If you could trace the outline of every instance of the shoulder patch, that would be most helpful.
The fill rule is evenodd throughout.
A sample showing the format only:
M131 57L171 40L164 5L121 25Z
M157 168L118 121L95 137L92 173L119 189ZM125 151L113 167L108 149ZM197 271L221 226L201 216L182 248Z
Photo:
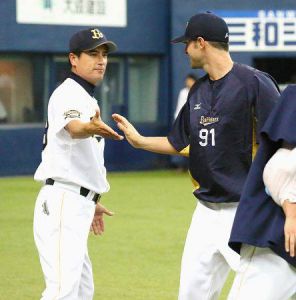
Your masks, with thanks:
M64 113L64 117L65 119L70 118L80 118L81 116L81 112L80 112L76 110L70 110Z

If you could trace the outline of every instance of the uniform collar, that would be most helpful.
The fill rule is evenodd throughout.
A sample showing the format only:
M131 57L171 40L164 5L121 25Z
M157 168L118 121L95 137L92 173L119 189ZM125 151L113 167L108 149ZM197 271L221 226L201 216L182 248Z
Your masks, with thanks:
M72 72L70 72L69 77L75 81L83 87L92 98L94 95L95 88L96 86L92 84L76 74Z

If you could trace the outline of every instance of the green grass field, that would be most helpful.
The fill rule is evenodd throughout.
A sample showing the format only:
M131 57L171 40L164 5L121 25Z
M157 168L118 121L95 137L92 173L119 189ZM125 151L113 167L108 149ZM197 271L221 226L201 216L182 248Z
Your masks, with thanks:
M171 171L109 173L108 177L112 189L101 200L104 205L115 212L114 217L106 219L106 230L104 235L100 237L91 235L89 239L89 250L93 266L95 285L95 299L106 300L173 300L177 298L180 264L185 237L195 205L195 200L192 194L192 187L188 174L178 174ZM37 252L34 244L32 230L33 208L40 184L34 182L31 177L0 178L0 300L28 300L39 299L44 285ZM230 275L219 300L225 300L234 274Z

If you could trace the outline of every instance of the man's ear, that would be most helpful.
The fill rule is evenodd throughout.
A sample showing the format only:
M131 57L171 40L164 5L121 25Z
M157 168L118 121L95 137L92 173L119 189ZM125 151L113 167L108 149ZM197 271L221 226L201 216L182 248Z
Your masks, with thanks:
M197 47L201 49L205 47L205 41L202 37L198 37L197 40L196 46L197 44L198 46Z
M69 60L72 66L76 66L77 58L78 58L77 55L76 55L73 53L69 53Z

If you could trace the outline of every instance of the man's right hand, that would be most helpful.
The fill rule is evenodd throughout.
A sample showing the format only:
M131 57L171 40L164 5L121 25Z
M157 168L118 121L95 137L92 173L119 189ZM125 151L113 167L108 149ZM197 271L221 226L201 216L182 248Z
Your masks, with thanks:
M141 148L141 141L143 138L132 124L124 117L118 114L112 114L112 116L114 120L117 124L118 128L124 132L126 138L131 145L136 148Z
M103 122L100 116L100 112L97 110L95 115L94 116L91 120L89 126L90 133L93 133L101 136L104 138L110 138L116 140L121 140L124 138L116 132L113 129Z
M102 120L100 116L100 111L98 110L97 109L96 113L89 122L82 122L79 120L73 120L68 123L65 127L65 128L69 133L73 139L76 139L87 138L94 135L98 135L104 138L108 138L116 140L122 140L124 137L120 135L105 123Z

